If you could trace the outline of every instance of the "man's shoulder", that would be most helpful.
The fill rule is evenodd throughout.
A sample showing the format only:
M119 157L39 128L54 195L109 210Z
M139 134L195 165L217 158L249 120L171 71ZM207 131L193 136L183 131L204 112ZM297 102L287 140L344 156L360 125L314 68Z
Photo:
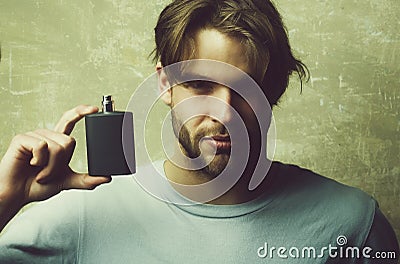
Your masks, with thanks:
M311 170L296 165L290 164L278 163L280 168L280 184L284 184L290 190L297 190L297 192L307 192L312 195L317 195L321 198L326 197L331 199L329 200L339 201L351 198L358 202L368 201L372 199L370 195L358 188L341 183L334 179L322 175Z
M323 231L320 235L326 237L328 241L334 241L339 235L345 235L353 245L362 245L369 233L377 206L377 202L368 194L358 188L352 187L309 170L295 165L284 164L280 163L280 178L279 182L282 188L282 204L286 212L291 212L293 219L299 219L298 228L307 232L317 232L313 235L317 236L319 232Z
M309 206L317 208L326 213L335 217L339 217L348 219L352 219L356 222L365 221L365 217L372 217L374 213L377 203L370 195L358 188L347 185L307 169L295 165L279 163L281 173L279 182L287 196L292 200L296 200L298 205Z

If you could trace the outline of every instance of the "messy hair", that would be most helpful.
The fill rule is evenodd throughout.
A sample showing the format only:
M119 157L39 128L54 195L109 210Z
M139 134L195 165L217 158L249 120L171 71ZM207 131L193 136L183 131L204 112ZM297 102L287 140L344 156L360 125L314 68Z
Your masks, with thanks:
M238 40L243 44L249 65L254 71L257 76L252 76L262 88L270 104L275 106L288 86L289 77L293 72L297 72L301 83L309 78L309 73L307 67L293 55L289 43L286 29L279 13L273 4L268 0L175 0L161 12L155 30L155 37L156 47L154 51L154 61L160 61L164 66L193 58L194 50L194 35L201 29L214 29ZM266 72L264 65L268 65Z

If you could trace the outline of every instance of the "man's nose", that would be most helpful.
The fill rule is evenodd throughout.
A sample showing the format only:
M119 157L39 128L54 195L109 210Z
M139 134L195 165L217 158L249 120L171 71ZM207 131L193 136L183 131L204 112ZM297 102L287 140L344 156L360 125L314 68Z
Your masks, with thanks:
M233 91L230 89L226 87L220 87L214 91L216 92L212 96L215 97L219 100L215 100L212 104L211 108L212 112L211 114L215 122L227 123L231 122L234 115L234 108L232 104L233 100Z

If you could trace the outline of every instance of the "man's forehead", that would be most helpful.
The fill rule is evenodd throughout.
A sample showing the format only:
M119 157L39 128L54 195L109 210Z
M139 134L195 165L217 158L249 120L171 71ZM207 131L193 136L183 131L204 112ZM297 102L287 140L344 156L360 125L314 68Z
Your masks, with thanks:
M225 63L217 61L209 60L192 60L184 63L181 68L181 81L202 80L214 82L224 84L233 84L249 78L251 78L247 72L232 65Z

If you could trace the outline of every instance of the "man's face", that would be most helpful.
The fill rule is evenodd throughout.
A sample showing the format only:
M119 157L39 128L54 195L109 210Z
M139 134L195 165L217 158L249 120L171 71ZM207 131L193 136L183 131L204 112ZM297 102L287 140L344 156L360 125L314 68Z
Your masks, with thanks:
M213 177L218 176L226 166L231 156L231 145L241 142L231 142L231 138L227 128L234 129L239 127L240 122L245 124L252 144L260 143L260 134L254 113L248 104L238 94L228 87L217 82L237 83L242 77L237 72L228 70L219 64L196 63L184 69L184 74L191 76L209 79L211 81L192 81L176 85L168 91L170 98L168 103L172 108L172 121L175 134L178 137L181 149L188 158L196 158L202 154L204 158L212 157L215 149L215 156L209 164L202 170ZM231 65L252 76L252 72L249 66L244 48L238 40L225 35L214 29L202 29L195 36L195 59L205 59L223 62Z

